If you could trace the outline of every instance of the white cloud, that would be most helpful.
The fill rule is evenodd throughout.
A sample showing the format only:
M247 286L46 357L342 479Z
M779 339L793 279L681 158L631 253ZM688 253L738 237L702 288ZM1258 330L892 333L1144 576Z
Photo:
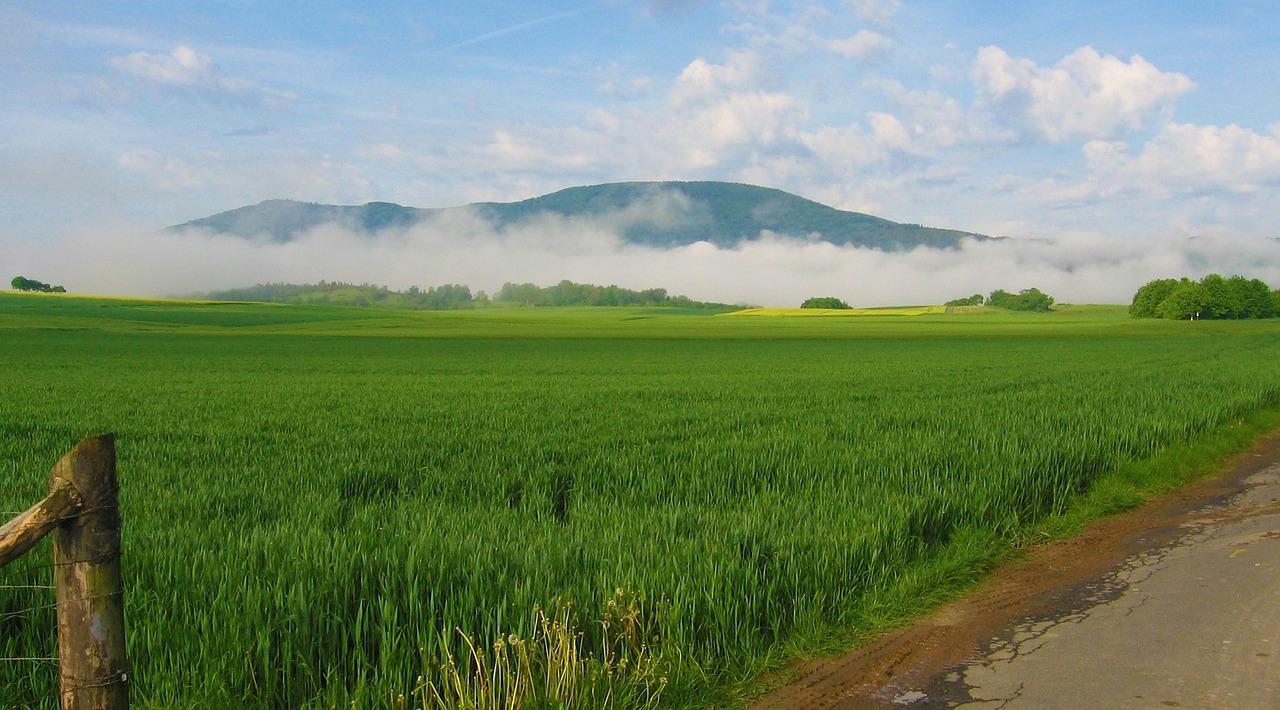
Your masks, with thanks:
M676 107L707 100L716 100L727 94L754 87L758 79L759 56L752 52L733 52L725 64L713 64L701 58L695 59L684 68L676 80L670 95L670 103Z
M651 93L654 87L654 82L652 78L647 76L626 76L617 62L612 62L605 66L599 67L594 71L598 78L597 89L602 93L627 99L633 99L646 97Z
M988 113L942 93L938 89L910 90L898 82L885 80L868 85L884 94L902 115L904 124L909 125L918 152L934 155L953 148L970 149L1009 144L1016 137L1012 131L994 125Z
M751 92L734 94L702 105L686 116L679 139L689 151L707 156L705 160L694 161L705 166L713 164L728 149L738 146L760 145L766 146L776 141L795 125L798 109L796 99L783 93Z
M581 126L562 128L543 128L532 125L508 127L494 132L477 157L494 170L505 171L502 177L509 180L511 171L545 172L551 169L570 169L584 174L619 173L658 180L668 176L687 177L690 171L735 169L753 163L762 152L800 149L796 136L807 115L804 105L789 93L760 89L757 54L739 51L721 65L698 58L687 65L672 84L662 110L611 112L597 109L587 113Z
M867 21L880 26L888 26L901 8L901 0L847 0L857 15Z
M896 45L895 41L876 32L863 29L852 37L844 39L835 39L826 41L826 47L831 51L853 60L867 62L874 61L889 53Z
M760 89L759 56L749 52L733 53L725 64L713 64L699 58L686 66L673 86L669 99L670 113L648 132L641 129L634 133L642 138L652 136L660 155L666 156L668 166L689 169L705 169L748 161L760 150L785 142L792 142L806 117L805 107L791 94Z
M157 188L168 191L203 187L207 181L197 168L177 158L162 156L153 150L136 150L124 153L118 159L118 165L128 172L145 177Z
M295 102L298 97L293 92L274 89L240 77L228 76L221 73L209 57L185 45L179 45L168 54L138 52L112 59L110 63L122 72L161 85L192 87L240 99L249 99L275 105L287 105Z
M982 101L991 107L997 119L1049 142L1114 138L1141 130L1158 117L1169 115L1177 99L1194 88L1194 83L1186 75L1162 71L1136 54L1127 62L1112 56L1103 56L1090 47L1084 47L1069 55L1052 68L1040 68L1032 60L1012 57L999 47L989 46L979 51L972 74L975 87Z
M1253 193L1266 186L1280 184L1280 125L1273 126L1268 136L1239 126L1199 126L1184 124L1171 124L1144 146L1140 154L1117 171L1128 186L1169 194L1196 192L1218 192Z
M212 75L212 62L208 56L199 53L184 45L179 45L168 55L139 52L112 59L112 64L122 71L154 82L194 85L210 79Z
M888 164L894 161L917 153L917 147L909 129L895 116L885 113L871 113L868 117L869 128L858 124L841 127L826 127L801 134L801 140L816 155L828 164L839 165L847 169L856 169Z

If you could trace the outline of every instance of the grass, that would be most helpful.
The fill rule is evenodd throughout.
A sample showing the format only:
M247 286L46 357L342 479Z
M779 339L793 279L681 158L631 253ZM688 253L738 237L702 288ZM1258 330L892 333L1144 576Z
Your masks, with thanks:
M750 308L723 314L729 316L803 317L825 317L912 316L947 314L947 308L940 306L919 306L921 307L828 309L820 308Z
M1031 315L869 315L856 318L728 318L664 309L518 309L464 313L399 313L327 307L146 302L0 295L0 488L4 510L23 509L37 498L53 462L82 436L107 430L118 433L134 699L136 707L296 707L457 705L497 687L526 688L527 707L556 706L545 679L548 668L574 668L579 705L702 707L731 704L756 675L792 657L902 618L965 585L1014 543L1067 527L1074 510L1111 510L1181 475L1145 463L1174 452L1203 451L1207 436L1280 404L1280 323L1132 321L1106 309ZM37 592L0 588L0 656L48 655L53 619ZM39 665L0 663L0 706L46 706L57 672ZM629 681L609 618L643 619L645 643L628 647ZM47 571L36 559L0 573L0 587L42 582Z

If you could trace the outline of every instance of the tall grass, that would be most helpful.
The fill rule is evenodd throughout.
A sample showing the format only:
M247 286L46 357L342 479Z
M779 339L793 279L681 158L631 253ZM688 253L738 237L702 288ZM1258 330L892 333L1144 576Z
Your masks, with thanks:
M138 707L560 707L705 706L782 655L840 630L877 622L908 598L974 573L989 551L1043 517L1066 509L1102 472L1191 440L1254 409L1280 403L1280 327L1218 327L1214 330L1104 322L1085 328L1029 327L1013 333L923 317L890 328L821 318L769 332L757 319L675 318L670 339L657 322L636 324L648 337L604 335L587 319L572 338L569 320L545 339L534 322L485 321L489 338L343 337L341 323L315 336L178 327L59 330L45 315L6 319L0 350L0 490L41 485L55 458L86 433L118 432L133 695ZM36 605L20 592L0 589L0 652L19 654L48 645L51 610L4 617L5 610ZM48 706L54 671L0 663L0 706ZM572 676L575 701L567 701L555 679ZM708 323L708 338L691 337L699 322Z

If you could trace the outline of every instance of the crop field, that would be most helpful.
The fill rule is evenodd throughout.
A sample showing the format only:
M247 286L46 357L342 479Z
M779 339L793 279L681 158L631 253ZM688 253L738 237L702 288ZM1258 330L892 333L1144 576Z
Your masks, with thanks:
M1280 405L1280 322L1133 321L1116 308L1029 315L865 315L855 318L732 318L671 309L518 309L448 313L403 313L320 307L101 300L0 294L0 510L18 512L42 497L52 463L84 435L116 431L121 487L131 692L136 707L461 707L523 694L531 707L703 707L728 704L749 679L793 656L887 621L977 574L1047 517L1065 511L1110 470L1199 438L1254 411ZM50 591L24 588L50 584L46 546L0 572L0 658L42 658L55 654ZM0 661L0 707L55 707L57 669L49 663Z

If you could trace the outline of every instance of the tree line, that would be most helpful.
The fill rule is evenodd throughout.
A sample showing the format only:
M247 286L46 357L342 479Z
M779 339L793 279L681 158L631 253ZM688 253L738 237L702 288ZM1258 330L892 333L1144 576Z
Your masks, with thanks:
M65 293L66 289L59 285L52 285L20 276L16 276L11 281L11 286L13 290L28 292L55 293Z
M698 302L683 296L671 296L662 288L631 290L614 285L602 286L564 280L554 286L540 287L531 283L507 283L491 297L483 291L472 292L465 284L448 284L422 289L414 285L404 291L392 290L384 286L321 281L317 284L266 283L250 287L211 292L198 296L211 300L224 300L398 308L414 310L454 310L505 306L643 306L709 308L730 308L724 304Z
M969 297L948 301L944 305L949 307L964 306L988 306L1010 310L1034 312L1048 312L1054 303L1055 299L1036 288L1028 288L1020 291L1016 294L1000 289L995 290L985 297L981 294L975 294Z
M614 285L604 286L562 280L558 284L548 287L539 287L531 283L516 284L508 282L492 297L494 301L527 306L639 306L662 307L729 308L726 304L695 301L685 296L670 296L664 288L654 288L642 290L631 290Z
M1135 318L1196 319L1247 319L1280 317L1280 290L1273 290L1263 281L1238 275L1225 278L1218 274L1209 274L1197 282L1188 278L1154 280L1141 287L1136 293L1130 308L1130 315Z
M405 291L396 291L383 286L365 283L357 284L322 281L314 284L269 283L201 294L197 297L213 300L246 301L301 304L399 308L413 310L451 310L471 308L477 299L487 299L483 292L473 295L469 287L459 284L447 284L423 290L414 285Z

